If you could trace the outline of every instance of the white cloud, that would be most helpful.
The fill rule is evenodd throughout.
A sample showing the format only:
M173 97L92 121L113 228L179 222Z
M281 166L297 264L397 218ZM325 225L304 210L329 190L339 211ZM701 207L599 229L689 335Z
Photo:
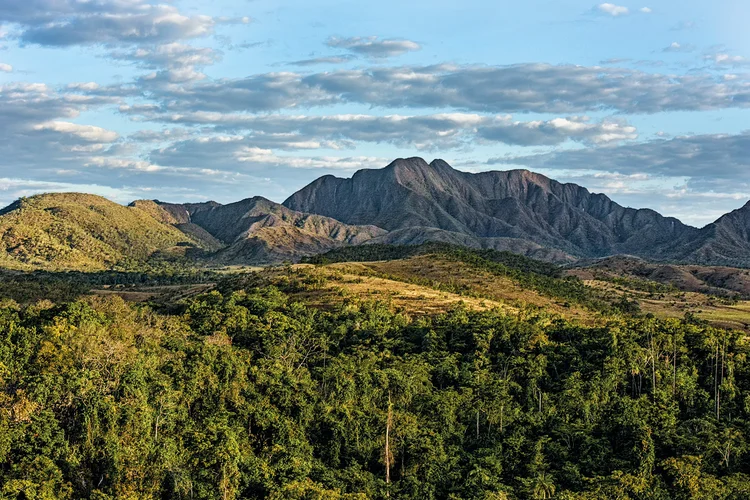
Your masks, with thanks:
M163 170L165 169L162 167L145 161L129 159L95 156L85 163L85 166L92 166L110 169L119 169L132 170L144 172L155 172Z
M356 170L364 168L379 168L389 162L384 158L370 157L365 156L343 157L322 156L318 157L278 156L271 150L252 147L245 147L235 152L235 159L240 162L268 166L311 169L333 169Z
M0 72L7 72L9 73L13 71L13 67L11 65L4 63L0 63Z
M443 113L428 115L391 115L381 116L358 114L315 116L278 114L262 115L239 113L195 112L176 115L155 113L151 110L144 110L141 118L159 122L165 122L196 126L211 126L215 131L236 133L232 140L248 142L262 148L285 149L349 149L362 142L385 143L422 150L469 148L476 139L520 145L556 145L570 139L577 142L598 144L637 139L636 129L621 120L590 121L587 117L560 117L545 121L513 121L511 116L495 117L469 113ZM205 137L202 139L216 141L218 137ZM201 133L207 134L205 127Z
M662 49L662 52L669 53L687 53L695 51L695 46L691 44L683 44L676 42L672 42L670 45Z
M110 56L119 60L132 62L142 68L154 70L140 79L142 84L144 80L157 84L182 83L204 79L205 75L195 68L211 65L218 61L221 57L221 53L213 49L204 47L202 48L175 42L151 46L142 46L126 51L113 51Z
M501 119L478 129L478 135L484 139L522 146L549 145L557 145L569 140L588 144L599 145L634 140L638 137L636 128L622 121L610 120L599 122L591 122L588 117L569 117L567 118L557 118L545 121L540 120L527 122L513 121L509 118Z
M750 63L750 60L742 56L736 55L732 55L725 53L719 53L715 54L707 55L704 58L705 60L710 61L719 66L733 66L744 65Z
M82 125L69 122L59 121L52 121L34 125L33 129L37 131L52 131L64 134L68 134L89 142L98 143L110 143L115 141L120 137L116 132L95 126L89 125Z
M416 51L422 48L420 45L413 41L401 39L380 39L377 37L373 36L371 37L357 37L345 38L331 37L327 42L328 46L334 48L341 48L369 57L381 58L398 56L411 51Z
M101 87L95 82L74 82L76 83L70 83L65 87L70 90L85 91L83 92L90 91L96 91Z
M610 3L602 3L595 8L601 13L613 16L614 17L621 16L629 14L629 8Z
M346 103L355 103L378 108L415 108L496 113L524 113L533 112L563 114L610 110L626 114L750 107L750 75L744 75L729 84L710 71L695 71L682 74L653 73L631 68L527 63L503 66L445 64L422 66L375 67L309 73L279 72L256 74L241 78L207 79L178 86L139 81L141 94L146 94L153 104L145 104L165 113L180 115L198 111L225 112L259 112L327 106ZM144 105L129 104L123 111L132 113ZM113 95L123 95L128 89L115 87Z
M87 45L96 44L128 44L141 42L158 43L204 36L212 33L217 23L242 23L242 19L217 19L204 15L187 16L171 5L150 3L144 0L107 1L39 0L21 2L3 2L17 5L6 6L0 3L0 20L16 24L21 28L20 39L25 42L51 46Z
M701 182L715 187L719 182L725 183L724 188L731 186L737 188L741 184L749 184L747 180L747 172L750 167L750 132L732 135L722 134L683 136L670 139L658 139L645 142L624 144L616 147L568 150L514 158L510 160L505 159L506 163L522 164L532 168L581 168L626 174L642 173L670 177L680 176L690 178L693 183Z
M651 8L647 7L642 7L640 10L641 13L649 14L653 12Z

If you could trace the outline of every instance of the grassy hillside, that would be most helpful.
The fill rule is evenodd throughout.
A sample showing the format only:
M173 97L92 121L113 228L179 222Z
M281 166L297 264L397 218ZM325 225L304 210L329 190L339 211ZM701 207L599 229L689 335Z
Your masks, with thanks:
M183 232L155 217L152 212L135 207L125 207L101 197L85 194L66 193L40 195L22 199L0 212L0 266L7 268L20 268L97 270L120 266L130 266L146 261L159 251L168 251L175 247L194 247L198 244Z
M607 304L603 303L575 277L564 276L562 268L553 264L536 260L509 252L471 249L442 243L429 243L417 246L366 245L339 249L302 261L307 263L320 264L339 262L360 262L385 261L423 255L433 255L468 266L473 269L489 273L495 276L510 279L522 286L546 296L569 302L573 302L597 309L608 308Z

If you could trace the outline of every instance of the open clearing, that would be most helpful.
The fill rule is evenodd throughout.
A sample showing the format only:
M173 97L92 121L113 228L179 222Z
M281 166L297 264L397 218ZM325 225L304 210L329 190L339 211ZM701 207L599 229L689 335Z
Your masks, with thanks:
M404 259L386 261L337 263L318 266L307 264L269 268L233 268L225 274L256 272L270 282L283 286L292 276L296 281L309 283L289 292L291 298L319 308L332 308L353 300L378 300L388 303L393 309L415 315L431 315L446 312L460 304L473 310L501 309L512 315L531 307L552 317L558 316L587 325L602 323L603 315L576 304L571 304L545 296L507 277L497 275L462 262L435 255L422 255ZM738 301L690 291L683 291L655 283L657 290L645 290L623 283L582 276L584 282L606 300L614 302L623 297L637 301L642 312L651 313L660 318L671 317L682 318L689 312L719 327L750 330L750 301ZM91 293L99 295L117 295L131 302L155 301L164 303L177 301L213 289L215 283L166 286L119 286L94 289Z

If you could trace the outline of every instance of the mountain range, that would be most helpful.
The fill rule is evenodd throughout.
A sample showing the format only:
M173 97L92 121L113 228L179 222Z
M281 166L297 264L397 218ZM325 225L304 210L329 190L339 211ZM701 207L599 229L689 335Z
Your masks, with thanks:
M372 224L389 231L379 242L411 244L437 240L479 247L513 251L550 260L568 260L626 254L654 260L687 262L704 264L745 266L750 264L750 203L699 230L649 209L636 209L623 207L602 194L595 194L576 184L565 184L526 170L492 171L473 174L456 170L440 159L429 164L420 158L398 159L381 170L360 170L348 179L324 175L288 198L283 205L295 210L320 214L351 224Z
M749 267L750 263L750 203L700 230L649 209L627 208L575 184L565 184L526 170L468 173L457 170L441 159L428 163L420 158L397 159L385 168L359 170L350 179L324 175L288 198L282 205L258 196L226 205L213 202L178 204L140 199L125 207L90 194L48 194L22 199L0 211L0 265L5 267L67 269L103 269L127 262L140 262L157 255L182 255L217 265L262 264L290 261L343 246L373 243L409 245L438 241L473 247L506 250L549 261L563 262L625 254L656 261Z

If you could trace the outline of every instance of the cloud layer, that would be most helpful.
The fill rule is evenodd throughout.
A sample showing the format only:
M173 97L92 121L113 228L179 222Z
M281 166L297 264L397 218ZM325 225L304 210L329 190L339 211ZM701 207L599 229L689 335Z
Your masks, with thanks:
M382 108L427 108L489 113L582 113L596 111L645 114L678 111L698 111L750 107L750 78L746 75L731 82L708 71L681 75L649 73L640 70L612 67L535 64L519 64L508 66L447 65L384 67L311 73L281 72L256 74L244 78L203 81L177 88L161 86L156 82L143 82L162 112L181 113L198 110L223 112L238 111L257 112L276 111L288 108L307 108L350 103Z
M59 46L103 44L161 43L203 36L212 32L217 21L210 16L202 15L189 16L181 13L173 6L161 4L155 5L142 0L104 0L92 1L70 0L31 0L27 1L9 1L0 3L0 22L17 24L21 28L20 38L21 42L50 46Z

